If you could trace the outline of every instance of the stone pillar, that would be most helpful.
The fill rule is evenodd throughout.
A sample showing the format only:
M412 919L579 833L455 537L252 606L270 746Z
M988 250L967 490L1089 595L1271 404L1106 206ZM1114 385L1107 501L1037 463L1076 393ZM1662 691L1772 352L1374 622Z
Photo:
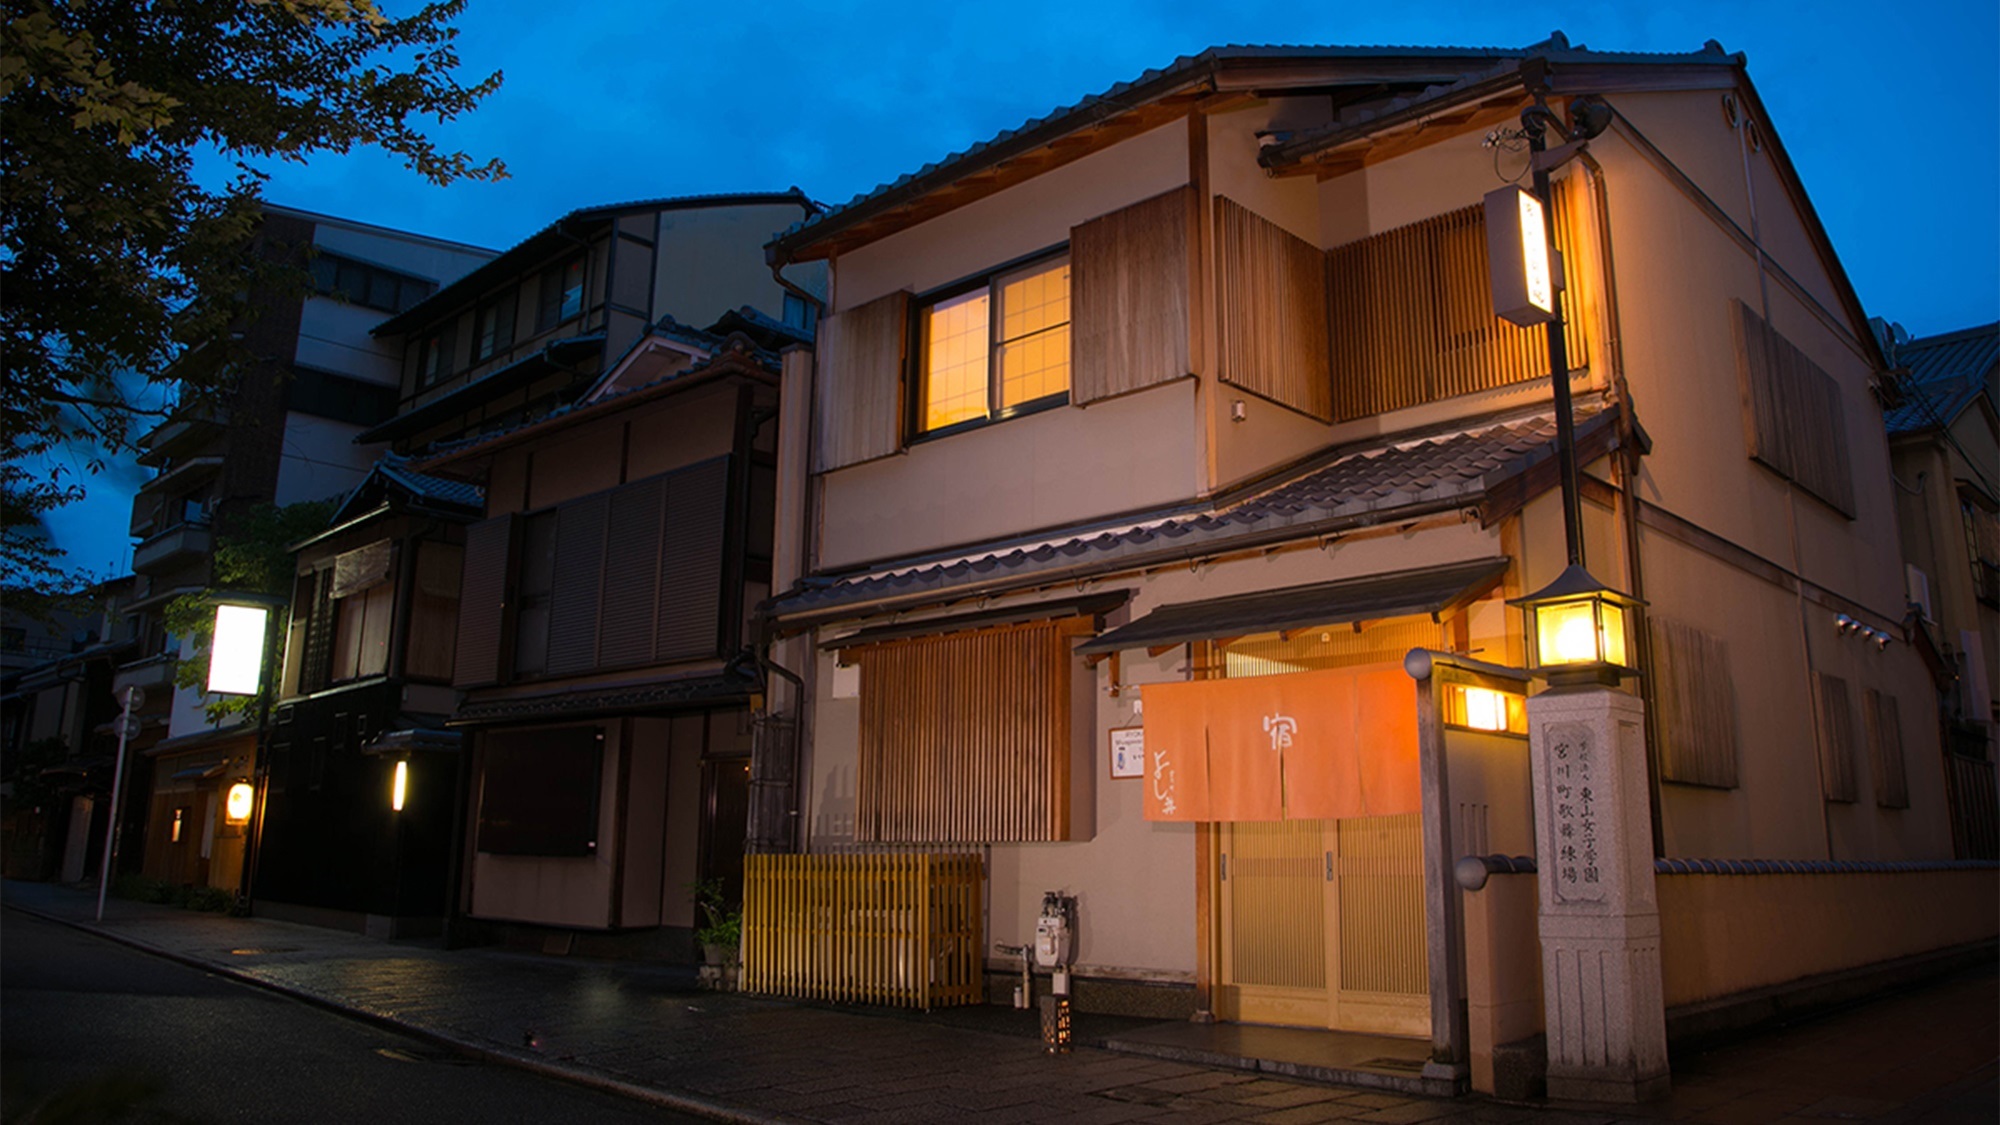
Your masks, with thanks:
M1536 827L1539 909L1550 1097L1576 1100L1634 1102L1665 1096L1669 1089L1660 952L1660 929L1654 875L1642 704L1636 697L1604 686L1553 688L1528 700Z

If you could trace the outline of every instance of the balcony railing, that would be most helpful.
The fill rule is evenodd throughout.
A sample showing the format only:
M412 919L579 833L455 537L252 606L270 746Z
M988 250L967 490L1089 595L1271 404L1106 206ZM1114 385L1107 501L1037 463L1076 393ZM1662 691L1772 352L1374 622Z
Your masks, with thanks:
M743 989L753 993L928 1009L983 1001L982 868L980 856L965 854L842 854L838 855L752 855L745 859L744 950Z
M132 566L135 573L155 573L210 554L213 549L213 533L207 523L180 523L142 542L135 550Z

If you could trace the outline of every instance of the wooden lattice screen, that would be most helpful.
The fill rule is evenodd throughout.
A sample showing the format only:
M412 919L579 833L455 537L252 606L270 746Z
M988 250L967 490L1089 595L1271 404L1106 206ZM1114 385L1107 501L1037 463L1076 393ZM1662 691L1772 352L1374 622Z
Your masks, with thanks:
M1333 410L1336 420L1350 420L1540 378L1549 374L1544 328L1519 328L1495 317L1490 299L1483 206L1471 206L1337 247L1326 253ZM1579 253L1578 193L1566 179L1554 185L1553 212L1556 242L1565 262L1566 338L1571 369L1588 367L1588 330L1595 304Z
M861 735L858 765L856 839L874 842L1001 842L1061 840L1067 837L1071 684L1070 640L1082 621L1071 618L900 640L848 650L861 670Z

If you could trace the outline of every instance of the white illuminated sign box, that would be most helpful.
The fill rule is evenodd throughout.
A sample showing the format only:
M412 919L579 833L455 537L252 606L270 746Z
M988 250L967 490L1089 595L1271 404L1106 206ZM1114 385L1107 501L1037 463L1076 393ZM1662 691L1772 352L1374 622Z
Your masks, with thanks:
M252 695L259 690L265 643L265 633L270 611L265 607L224 604L217 606L215 622L209 652L210 661L207 692L223 694Z
M1483 199L1488 252L1490 293L1496 316L1523 327L1546 323L1554 318L1555 269L1550 254L1542 205L1537 196L1514 185L1488 193Z

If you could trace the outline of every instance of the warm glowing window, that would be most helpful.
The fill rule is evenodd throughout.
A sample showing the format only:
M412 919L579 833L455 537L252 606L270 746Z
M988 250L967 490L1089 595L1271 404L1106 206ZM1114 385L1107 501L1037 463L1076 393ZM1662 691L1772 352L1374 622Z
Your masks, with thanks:
M921 431L934 431L963 423L1000 417L1027 406L1057 401L1068 393L1070 382L1070 296L1068 256L1064 254L998 275L974 289L941 298L921 311Z

